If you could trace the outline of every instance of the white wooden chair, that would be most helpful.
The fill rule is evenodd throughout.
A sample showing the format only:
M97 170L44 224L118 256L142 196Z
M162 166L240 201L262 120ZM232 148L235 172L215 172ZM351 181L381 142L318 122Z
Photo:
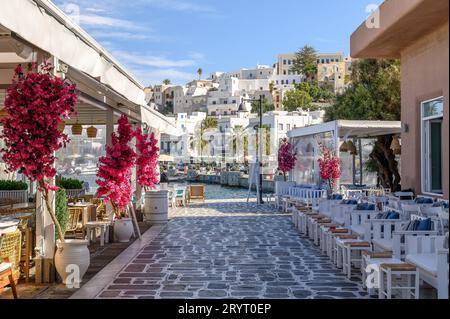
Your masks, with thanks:
M448 270L449 265L448 263L449 249L444 249L444 241L447 240L445 236L406 236L406 262L413 264L419 269L419 273L420 279L426 282L437 289L439 299L448 299L449 275Z
M345 227L349 228L353 234L355 234L362 238L365 236L366 229L365 226L367 220L375 219L379 212L375 210L358 210L354 209L354 210L350 212L345 215Z

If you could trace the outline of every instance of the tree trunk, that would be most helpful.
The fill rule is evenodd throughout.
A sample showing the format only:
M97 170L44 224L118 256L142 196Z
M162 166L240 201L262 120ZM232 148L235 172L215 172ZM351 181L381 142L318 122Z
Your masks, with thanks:
M390 148L390 144L392 141L392 136L382 136L378 137L373 150L369 157L374 160L378 167L378 174L381 181L383 187L390 188L392 192L398 191L400 187L400 183L401 179L400 175L398 171L398 164L396 160L395 161L395 156Z
M39 185L42 190L42 194L44 198L47 210L56 228L59 239L63 244L65 242L64 235L62 231L61 227L57 219L54 211L51 204L49 194L49 190L45 188L45 182L40 180Z

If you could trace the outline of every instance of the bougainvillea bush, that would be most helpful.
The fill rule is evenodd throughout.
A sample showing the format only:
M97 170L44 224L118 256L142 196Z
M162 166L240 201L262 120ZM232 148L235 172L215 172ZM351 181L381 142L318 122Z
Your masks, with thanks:
M5 102L6 117L1 120L3 131L0 137L4 139L5 146L1 151L3 160L9 172L14 172L18 171L32 181L37 182L39 189L42 193L48 210L57 230L59 239L64 242L64 236L56 217L49 198L49 191L56 191L59 187L51 186L48 182L57 174L54 167L55 159L54 153L61 148L66 146L69 141L69 137L58 129L58 124L70 118L77 100L76 86L66 84L63 79L56 77L52 74L53 67L45 61L38 72L36 63L31 65L26 73L20 64L15 70L15 75L7 91L7 96Z
M132 197L133 191L131 184L132 170L135 164L137 155L132 148L131 144L134 134L132 127L126 115L122 115L118 121L118 131L112 134L112 146L106 145L106 155L99 159L100 164L97 176L99 178L96 182L99 187L97 191L97 197L104 197L106 202L110 202L115 210L117 219L126 216L126 209Z
M319 162L320 176L324 181L328 182L331 191L335 188L337 181L342 175L340 167L340 159L328 148L322 144L318 143L321 151L321 156L318 161Z
M137 171L137 180L138 184L146 190L149 188L155 188L155 185L159 183L159 172L157 164L158 164L159 150L158 145L157 147L158 142L153 133L149 134L142 132L141 128L137 128L135 133L136 139L137 161L136 159Z
M287 172L291 171L295 166L297 158L293 151L292 150L292 145L286 140L288 139L284 139L281 144L279 148L278 155L278 170L282 172L285 180L286 182L286 176Z

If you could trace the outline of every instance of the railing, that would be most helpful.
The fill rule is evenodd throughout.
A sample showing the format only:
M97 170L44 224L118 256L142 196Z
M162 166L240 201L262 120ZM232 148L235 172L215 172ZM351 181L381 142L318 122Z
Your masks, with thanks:
M28 201L28 190L13 190L9 191L5 190L1 190L0 193L0 201L10 200L16 203L27 203Z
M85 194L85 190L83 189L66 189L66 191L67 197L72 198L83 197Z

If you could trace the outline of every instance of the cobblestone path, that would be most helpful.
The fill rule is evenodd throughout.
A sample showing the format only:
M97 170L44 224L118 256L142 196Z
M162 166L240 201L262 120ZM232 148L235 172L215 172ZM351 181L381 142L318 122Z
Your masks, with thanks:
M366 294L359 283L347 280L344 275L331 264L327 257L321 256L319 250L307 239L301 237L292 224L289 216L276 213L269 205L261 209L254 203L248 204L242 198L208 202L192 205L187 208L178 208L171 211L171 221L153 241L140 252L134 260L123 268L114 281L108 285L96 298L221 298L281 298L285 299L322 298L366 298Z

